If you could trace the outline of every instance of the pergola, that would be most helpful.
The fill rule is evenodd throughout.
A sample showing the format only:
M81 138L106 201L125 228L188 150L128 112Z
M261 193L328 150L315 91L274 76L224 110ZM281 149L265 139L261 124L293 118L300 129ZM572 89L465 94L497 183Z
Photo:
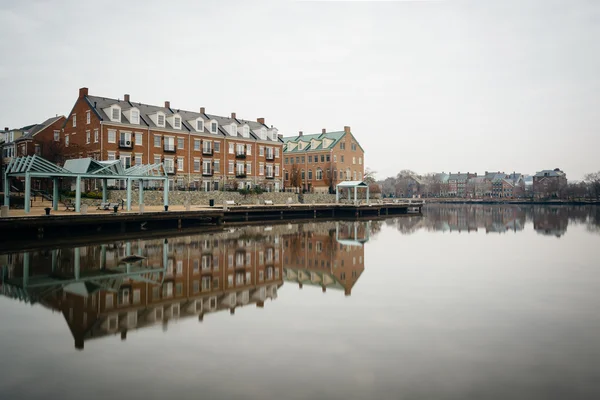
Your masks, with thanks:
M53 179L53 192L52 201L54 210L58 210L59 192L59 178L74 178L76 182L76 188L75 211L79 213L81 204L81 179L102 179L102 202L107 202L107 180L125 180L127 184L127 197L126 204L127 210L131 211L131 200L133 181L139 181L139 205L143 204L143 182L151 180L163 181L164 205L168 207L168 179L162 163L143 165L138 165L125 169L120 161L99 161L89 158L66 160L64 167L58 166L39 156L31 156L19 157L12 159L5 170L4 189L4 205L9 206L10 200L10 177L20 177L25 179L24 208L26 213L30 213L31 179L36 178Z
M369 185L362 181L344 181L336 185L336 203L340 202L339 201L340 190L347 189L348 191L348 198L351 199L351 189L354 188L354 203L357 204L357 190L360 188L366 188L366 200L369 204Z

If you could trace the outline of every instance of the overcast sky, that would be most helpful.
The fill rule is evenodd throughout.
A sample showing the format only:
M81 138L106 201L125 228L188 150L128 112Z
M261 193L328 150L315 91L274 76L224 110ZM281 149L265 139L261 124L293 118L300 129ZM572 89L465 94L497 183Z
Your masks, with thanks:
M87 86L92 95L120 98L128 92L132 100L158 105L170 99L172 107L190 110L206 107L207 112L225 116L232 112L245 119L264 118L286 135L342 129L347 124L366 151L366 164L384 178L406 168L423 173L435 171L493 171L534 173L538 170L559 167L572 179L581 179L585 173L600 169L600 0L411 1L347 2L288 1L264 2L240 1L50 1L0 0L0 126L18 127L70 112L80 87Z

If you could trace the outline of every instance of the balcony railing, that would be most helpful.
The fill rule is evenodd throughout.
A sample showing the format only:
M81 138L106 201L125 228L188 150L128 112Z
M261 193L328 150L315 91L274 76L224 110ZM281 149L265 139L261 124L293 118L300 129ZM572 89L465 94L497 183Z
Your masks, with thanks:
M175 174L176 170L174 166L169 166L165 165L164 168L165 172L168 174Z
M246 157L246 152L236 152L236 158L241 159L245 159Z
M202 173L203 176L212 176L213 174L213 170L203 170Z
M271 154L267 153L265 157L267 161L274 161L275 157L274 154Z
M266 177L264 178L269 179L274 179L274 175L266 175Z
M202 150L202 154L205 155L213 155L213 149L211 148L203 148Z
M176 147L175 144L164 144L163 150L166 152L174 152L176 151Z
M133 143L131 139L129 139L121 138L119 141L119 147L122 148L131 148L133 147Z
M246 178L247 176L248 175L244 172L236 172L236 178Z

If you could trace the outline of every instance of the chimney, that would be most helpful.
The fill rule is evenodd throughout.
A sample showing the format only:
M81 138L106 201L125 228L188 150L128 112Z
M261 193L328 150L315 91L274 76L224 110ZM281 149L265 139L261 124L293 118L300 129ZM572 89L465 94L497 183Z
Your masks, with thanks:
M351 133L351 129L350 126L344 126L344 132L347 133Z
M299 135L298 136L302 137L303 135L303 131L299 131Z
M6 132L10 131L9 130L9 127L5 127L4 130Z
M88 88L84 87L79 89L79 98L83 98L87 96L88 96Z
M130 100L130 96L129 94L125 94L124 96L124 100L125 102L129 102Z
M257 118L257 122L264 125L265 123L265 119L263 118Z
M322 132L323 134L326 133L326 128L322 128Z
M231 118L234 119L236 119L236 113L234 112L231 113Z
M164 106L165 108L169 108L170 110L170 101L165 101Z
M200 107L200 112L201 114L205 114L205 107Z

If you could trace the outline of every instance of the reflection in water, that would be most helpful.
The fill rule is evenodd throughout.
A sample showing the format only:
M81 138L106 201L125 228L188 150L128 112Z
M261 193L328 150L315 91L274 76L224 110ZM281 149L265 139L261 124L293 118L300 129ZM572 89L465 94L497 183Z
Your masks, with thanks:
M85 341L119 333L124 340L128 331L158 324L166 330L169 321L187 317L197 317L201 322L206 314L227 310L234 315L236 308L251 305L262 308L268 299L275 300L284 278L302 284L314 284L326 288L341 289L348 295L364 269L364 249L362 245L369 239L370 224L366 222L324 222L300 225L250 226L218 233L161 239L139 240L73 248L65 248L0 255L2 270L1 294L33 304L37 303L62 313L74 338L76 348L83 349Z
M526 223L531 222L535 231L540 234L560 237L565 234L569 223L585 224L589 232L600 232L600 207L594 206L563 206L533 205L457 205L442 204L438 205L430 205L424 209L423 218L416 216L386 220L386 224L395 225L400 232L409 234L422 229L430 231L459 232L475 232L483 229L486 233L500 233L511 232L515 233L523 230Z

